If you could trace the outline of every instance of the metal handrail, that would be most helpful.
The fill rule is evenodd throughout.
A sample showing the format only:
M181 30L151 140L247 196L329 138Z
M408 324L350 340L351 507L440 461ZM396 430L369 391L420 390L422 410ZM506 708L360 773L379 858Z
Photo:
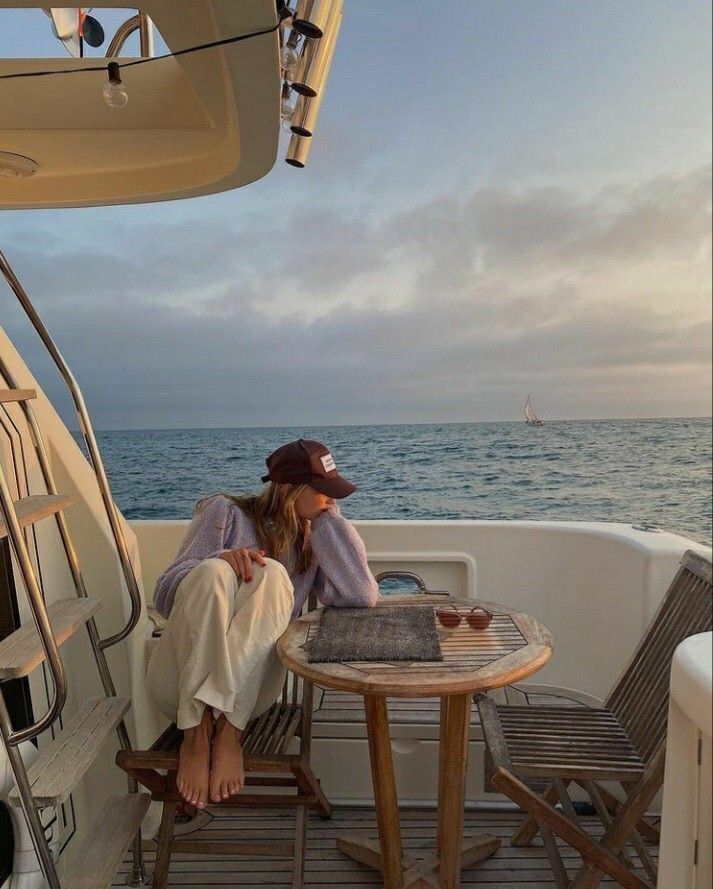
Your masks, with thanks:
M17 746L8 743L6 750L19 793L22 810L31 833L33 842L33 846L38 858L41 870L49 889L61 889L58 873L44 833L44 828L37 811L32 803L32 790L20 751ZM1 692L0 695L0 726L6 739L11 732L11 718Z
M141 616L141 597L136 577L113 499L101 456L92 425L81 390L71 371L5 256L0 250L0 270L44 344L69 389L77 414L80 430L84 439L97 480L105 510L112 532L130 598L131 612L128 621L121 631L103 640L97 640L98 649L104 650L126 639L138 624Z
M47 492L52 496L58 493L41 431L33 409L27 401L21 401L20 406L24 414L30 430ZM78 558L64 514L60 510L54 516L73 579L78 598L88 598ZM105 693L108 697L116 697L116 690L101 642L94 616L85 622L95 661ZM144 886L146 875L141 844L141 836L139 832L132 843L133 870L128 885ZM31 805L31 791L23 768L18 770L16 760L12 760L23 809L29 821L28 810L37 815ZM20 743L29 732L33 738L49 726L44 724L49 715L45 719L19 732L14 732L9 721L4 727L7 737L8 746ZM132 746L123 717L115 728L122 750L131 750ZM20 388L16 379L0 356L0 374L9 388L14 389ZM66 701L66 678L63 672L59 680L54 671L53 661L48 657L54 688L63 682L64 696L60 710ZM138 793L138 784L135 778L128 776L128 785L130 793ZM48 619L44 601L40 594L42 620ZM50 880L49 872L45 869L45 877ZM64 668L58 651L59 664ZM36 584L36 576L32 570L32 577Z
M60 715L67 699L67 685L65 669L59 653L58 647L32 563L28 548L16 513L13 499L3 471L0 466L0 503L4 516L9 538L22 574L34 619L52 676L53 692L49 708L43 717L35 723L20 730L7 732L6 741L9 746L15 746L36 736L51 726Z
M105 58L114 58L118 57L126 41L137 29L140 33L140 50L142 58L146 58L152 55L150 33L150 21L146 13L141 12L127 20L118 28L108 47Z
M19 405L23 412L29 428L32 434L32 438L47 493L51 495L58 495L58 490L51 471L50 463L39 424L30 403L22 400ZM79 598L89 598L81 571L78 555L72 541L65 514L61 511L54 514L54 517L73 580L76 593ZM116 696L116 690L104 654L99 650L97 654L97 665L105 692L109 696ZM0 375L10 389L20 389L20 385L2 358L0 356ZM87 622L87 626L93 647L99 648L100 640L94 617ZM126 735L126 743L130 744Z

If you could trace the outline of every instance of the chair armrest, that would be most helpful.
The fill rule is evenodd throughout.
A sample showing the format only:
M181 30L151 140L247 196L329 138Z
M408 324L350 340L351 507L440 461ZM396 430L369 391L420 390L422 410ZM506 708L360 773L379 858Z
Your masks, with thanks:
M474 700L479 712L485 742L495 767L511 771L512 767L505 738L497 711L497 706L493 700L485 694L474 695Z
M592 708L601 708L605 706L604 701L599 698L581 691L565 687L553 686L540 684L527 683L511 686L529 697L531 695L535 696L540 695L548 697L553 697L575 702L583 707Z

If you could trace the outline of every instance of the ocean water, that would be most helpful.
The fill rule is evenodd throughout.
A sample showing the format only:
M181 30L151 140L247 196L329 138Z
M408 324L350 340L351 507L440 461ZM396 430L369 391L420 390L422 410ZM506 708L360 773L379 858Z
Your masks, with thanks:
M515 421L460 424L175 430L110 431L97 433L115 499L127 518L190 518L196 500L212 491L249 492L260 490L265 457L279 445L300 437L320 439L331 448L340 471L359 486L359 491L343 503L344 514L353 519L528 519L648 522L707 543L711 538L711 418L699 419L569 421L551 422L538 429Z

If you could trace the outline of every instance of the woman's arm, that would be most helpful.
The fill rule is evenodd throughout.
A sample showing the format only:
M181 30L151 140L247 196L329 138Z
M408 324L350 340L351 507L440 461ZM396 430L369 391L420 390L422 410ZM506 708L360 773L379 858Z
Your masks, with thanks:
M226 550L226 540L231 521L231 501L226 497L218 495L207 500L202 511L195 515L174 561L158 579L155 587L154 598L154 606L164 617L168 617L172 607L177 587L186 575L202 560L219 556Z
M368 566L364 543L354 528L341 514L335 504L312 521L311 543L318 565L314 588L318 598L325 605L339 607L372 607L378 602L379 596L378 586Z

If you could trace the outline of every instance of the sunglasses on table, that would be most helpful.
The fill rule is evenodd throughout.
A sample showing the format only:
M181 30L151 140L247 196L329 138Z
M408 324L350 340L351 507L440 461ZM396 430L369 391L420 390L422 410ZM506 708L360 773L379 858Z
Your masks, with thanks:
M435 609L436 616L441 625L450 629L458 627L463 620L473 629L488 629L494 614L479 606L473 608L468 612L464 614L459 611L455 605L449 605L440 607Z

